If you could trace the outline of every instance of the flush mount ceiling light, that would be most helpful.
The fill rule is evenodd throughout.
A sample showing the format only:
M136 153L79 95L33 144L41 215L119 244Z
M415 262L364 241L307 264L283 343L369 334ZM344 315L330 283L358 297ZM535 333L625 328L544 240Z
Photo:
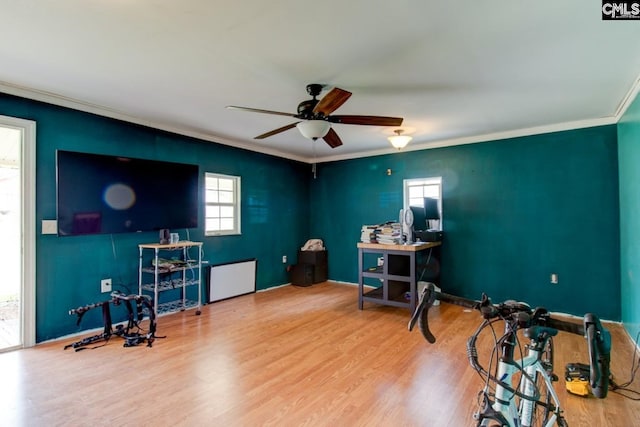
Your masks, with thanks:
M407 145L412 139L412 137L407 135L402 135L403 131L402 129L398 129L394 131L395 135L387 137L389 141L393 147L399 150L407 146Z
M324 120L307 120L299 122L296 126L302 135L306 138L315 140L319 138L323 138L329 131L331 127L330 123Z

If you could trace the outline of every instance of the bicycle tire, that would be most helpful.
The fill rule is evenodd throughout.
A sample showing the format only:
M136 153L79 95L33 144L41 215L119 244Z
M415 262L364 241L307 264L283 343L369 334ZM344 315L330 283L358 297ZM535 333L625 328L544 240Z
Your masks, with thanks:
M536 371L533 378L532 378L536 388L539 391L540 395L533 407L531 424L527 426L523 425L523 427L542 427L545 426L549 419L551 411L550 410L551 396L542 376ZM553 376L553 341L551 337L549 337L544 348L540 354L540 361L549 376ZM520 400L519 407L523 404L523 399ZM559 421L557 425L562 425Z

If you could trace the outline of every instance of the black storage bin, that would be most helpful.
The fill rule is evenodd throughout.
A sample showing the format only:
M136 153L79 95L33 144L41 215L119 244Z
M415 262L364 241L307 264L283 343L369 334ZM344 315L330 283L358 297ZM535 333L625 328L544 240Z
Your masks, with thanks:
M298 286L311 286L314 282L313 283L314 270L314 266L310 264L300 264L300 263L293 266L291 272L291 284Z
M319 283L328 280L328 258L326 250L316 251L306 251L300 250L298 253L298 264L309 264L313 266L313 283Z

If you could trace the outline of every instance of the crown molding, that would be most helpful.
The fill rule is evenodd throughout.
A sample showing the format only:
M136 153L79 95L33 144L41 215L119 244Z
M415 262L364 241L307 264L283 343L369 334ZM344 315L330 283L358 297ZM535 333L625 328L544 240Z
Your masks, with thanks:
M615 115L617 123L622 117L633 102L640 91L640 73L636 78L633 84L630 89L620 103L617 109Z
M534 135L593 127L613 124L617 123L617 118L612 116L603 118L575 121L555 124L487 134L456 138L414 143L413 141L406 147L401 150L398 150L391 147L384 149L347 155L327 156L315 160L316 163L337 161L391 154L402 152L416 151L430 149L494 141L509 139Z
M277 150L259 146L251 145L241 141L190 129L165 124L132 116L121 111L109 108L48 92L24 87L0 81L0 92L33 100L107 117L190 137L246 150L310 164L312 159Z
M9 94L111 118L154 128L215 143L309 164L322 163L398 153L394 147L357 153L319 157L312 157L300 156L266 147L253 145L237 140L194 130L165 124L135 117L120 111L47 92L24 87L0 81L0 91ZM620 103L613 116L548 125L480 135L423 142L413 141L400 152L406 152L501 140L513 138L613 124L617 123L634 99L640 90L640 76L637 77L633 85Z

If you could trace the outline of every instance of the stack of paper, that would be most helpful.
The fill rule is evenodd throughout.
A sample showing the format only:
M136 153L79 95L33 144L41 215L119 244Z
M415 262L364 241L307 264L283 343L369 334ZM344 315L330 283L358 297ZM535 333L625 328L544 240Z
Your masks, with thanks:
M402 244L402 224L395 222L391 223L387 223L379 227L379 231L376 236L378 243L383 244Z
M376 229L379 227L376 225L363 225L361 231L361 242L368 243L375 243L376 241Z

